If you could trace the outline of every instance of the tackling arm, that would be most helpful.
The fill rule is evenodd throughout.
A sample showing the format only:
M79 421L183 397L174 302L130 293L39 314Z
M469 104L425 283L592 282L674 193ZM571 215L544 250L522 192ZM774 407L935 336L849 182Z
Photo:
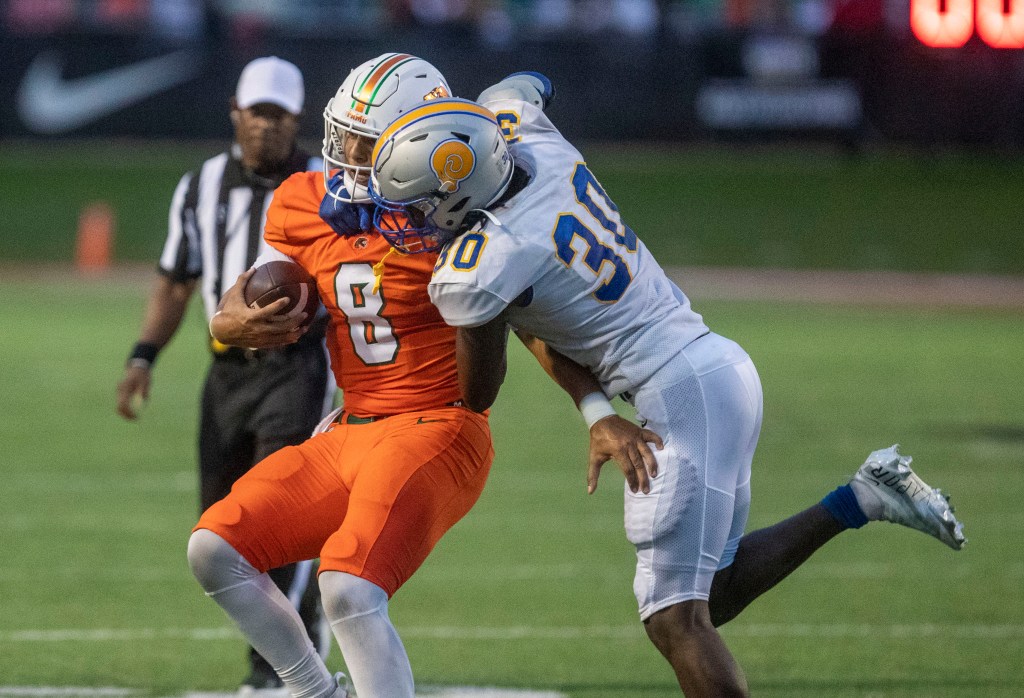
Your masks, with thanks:
M465 405L474 411L482 412L493 405L504 379L507 368L507 339L509 330L503 313L484 324L476 327L459 327L456 336L456 354L460 386Z
M657 463L648 443L655 443L660 450L663 446L660 437L654 432L640 427L616 414L604 394L599 382L588 369L547 346L543 341L523 331L515 333L556 383L567 392L587 419L590 433L590 449L587 482L588 494L596 490L601 467L609 460L614 460L622 470L631 492L650 492L650 479L657 475ZM588 416L588 402L595 398L605 407L592 418Z
M570 359L548 347L544 342L532 335L517 329L516 334L526 347L535 357L547 374L573 399L574 403L578 406L583 398L594 393L602 393L602 388L597 380L590 371Z

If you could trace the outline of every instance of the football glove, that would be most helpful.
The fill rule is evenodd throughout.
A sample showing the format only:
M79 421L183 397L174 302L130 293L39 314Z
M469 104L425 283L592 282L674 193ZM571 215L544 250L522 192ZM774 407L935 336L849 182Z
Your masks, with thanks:
M347 237L372 230L373 204L364 204L344 203L336 199L329 194L325 194L320 205L319 212L320 217L340 236ZM344 186L343 176L340 171L328 180L328 188L337 194L347 196Z
M555 88L549 79L543 74L533 71L523 71L509 75L499 82L484 90L475 101L482 104L489 101L501 99L516 99L528 102L544 110L553 100L555 96Z

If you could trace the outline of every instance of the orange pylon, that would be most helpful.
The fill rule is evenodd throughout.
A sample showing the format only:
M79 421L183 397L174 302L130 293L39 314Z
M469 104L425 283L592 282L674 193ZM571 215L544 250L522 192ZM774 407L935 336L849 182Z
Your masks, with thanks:
M115 215L111 206L105 202L94 202L84 207L80 213L78 227L76 245L76 268L82 272L101 272L108 269L111 261L114 236Z

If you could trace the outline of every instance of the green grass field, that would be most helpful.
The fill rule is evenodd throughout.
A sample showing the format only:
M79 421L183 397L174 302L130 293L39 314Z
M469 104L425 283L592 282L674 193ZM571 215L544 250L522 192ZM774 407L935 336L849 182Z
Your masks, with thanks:
M599 146L581 147L588 162L628 222L665 265L857 269L1024 274L1024 250L1019 241L1020 221L1024 219L1024 162L1019 158L964 153L868 154L857 157L817 150ZM72 260L78 213L91 201L109 201L117 216L116 258L123 260L155 261L165 238L169 200L180 175L224 148L222 143L201 143L188 145L90 142L54 145L6 144L0 154L0 218L4 223L0 258L7 261Z
M1024 696L1024 565L1020 552L1024 522L1018 505L1024 493L1024 402L1020 312L839 307L763 302L697 302L714 329L743 343L758 364L765 390L765 423L754 471L751 527L765 526L815 501L852 472L870 450L900 441L927 480L952 492L971 543L959 554L916 532L881 524L844 534L723 630L757 696ZM243 644L214 603L205 598L186 567L185 545L196 514L194 450L198 392L205 365L201 311L193 307L182 331L157 365L153 398L140 423L127 424L114 415L114 389L141 315L146 286L125 280L76 281L3 279L5 301L0 309L3 409L0 432L0 696L22 695L9 686L128 687L153 696L234 689L243 675ZM668 668L642 634L631 590L633 554L621 530L621 475L609 466L594 497L585 496L585 427L565 398L518 349L492 419L498 456L489 485L476 509L455 528L391 605L420 685L489 686L557 691L573 698L665 697L679 695ZM341 668L336 648L329 663Z

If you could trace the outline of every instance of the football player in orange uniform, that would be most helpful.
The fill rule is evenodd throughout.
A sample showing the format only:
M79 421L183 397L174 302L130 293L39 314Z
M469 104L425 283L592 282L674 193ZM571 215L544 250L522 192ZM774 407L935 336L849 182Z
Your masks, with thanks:
M288 561L319 557L322 599L353 682L360 696L402 698L414 696L412 673L405 650L387 615L388 600L419 567L435 544L477 501L494 458L486 415L462 408L455 358L455 330L445 324L426 293L436 255L399 255L368 223L359 195L376 135L399 112L449 90L441 74L427 62L404 54L386 54L355 69L327 106L324 153L333 176L305 172L288 179L278 188L268 212L265 239L274 249L312 273L331 319L328 340L332 369L344 395L344 410L329 416L309 441L271 454L237 482L229 495L203 513L189 542L189 560L196 578L275 668L294 697L346 696L317 654L293 608L264 573ZM254 347L294 342L304 329L276 314L281 302L259 310L247 309L241 294L251 270L228 292L210 332L224 343ZM322 207L338 214L327 222L321 215Z

